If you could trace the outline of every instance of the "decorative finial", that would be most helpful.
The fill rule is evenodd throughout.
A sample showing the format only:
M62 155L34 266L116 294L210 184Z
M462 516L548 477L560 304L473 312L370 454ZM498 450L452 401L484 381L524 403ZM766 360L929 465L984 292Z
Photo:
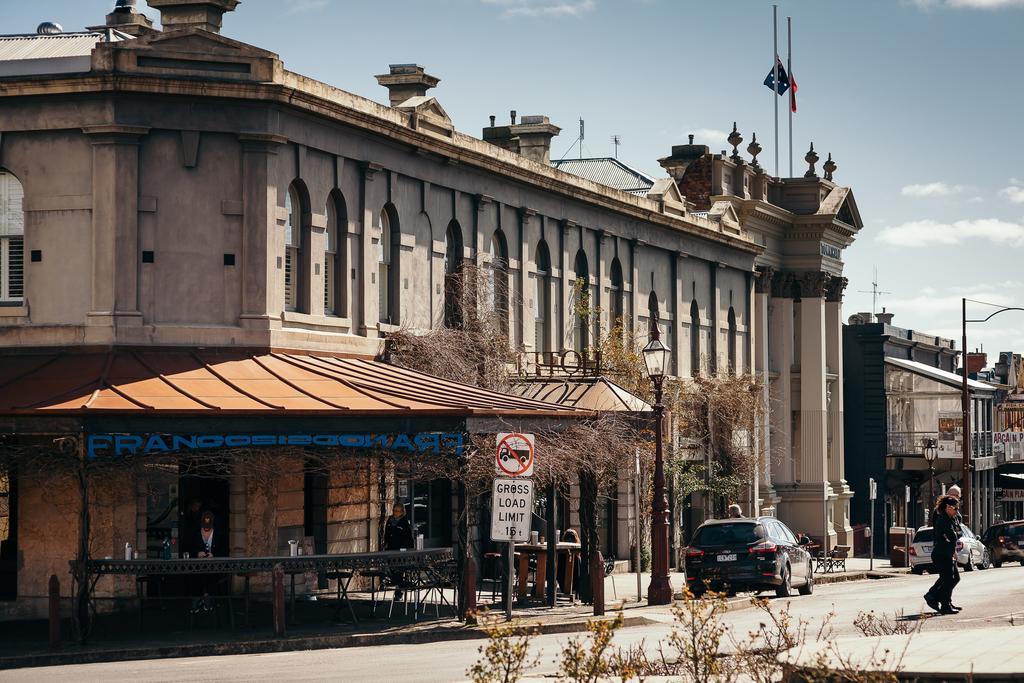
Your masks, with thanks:
M726 141L733 147L733 152L730 158L733 162L741 163L742 159L738 153L737 147L741 144L743 140L742 136L738 131L736 122L734 122L732 131Z
M752 161L751 166L756 170L760 171L761 169L756 157L761 153L762 147L757 143L756 136L756 132L752 134L752 140L748 146L747 151L752 157Z
M495 127L496 121L496 116L494 115L489 115L490 125L492 128Z
M837 165L832 159L831 153L829 153L826 161L823 165L823 169L825 173L824 178L826 180L833 181L833 172L837 169Z
M815 167L816 164L819 160L819 156L814 152L813 142L811 142L809 151L805 156L805 160L809 165L809 169L804 175L804 177L809 178L817 177Z

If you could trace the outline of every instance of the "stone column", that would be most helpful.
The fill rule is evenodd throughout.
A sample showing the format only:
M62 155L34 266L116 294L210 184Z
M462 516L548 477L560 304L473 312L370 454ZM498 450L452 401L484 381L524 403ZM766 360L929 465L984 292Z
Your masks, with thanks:
M852 546L853 532L850 523L850 504L853 494L845 478L844 415L843 355L842 348L842 297L848 279L832 275L827 282L825 311L826 319L826 355L828 375L831 379L828 406L828 481L836 497L833 504L834 528L838 536L838 543Z
M682 343L683 319L685 310L688 319L689 306L683 301L684 293L683 275L685 262L687 255L682 252L676 252L673 264L671 299L670 303L672 314L672 350L674 374L682 377L682 368L683 360L689 356L689 346Z
M829 519L832 515L829 511L832 494L826 465L828 445L825 309L825 290L829 276L821 272L809 272L800 277L800 372L799 433L800 455L798 476L801 488L799 498L801 511L797 516L800 525L813 531L807 532L816 535L827 534L826 545L830 548L837 540Z
M630 294L628 298L630 309L626 314L630 321L630 329L634 334L637 341L646 344L647 330L639 330L639 320L641 308L639 300L639 250L645 243L640 240L630 240Z
M765 507L776 507L778 500L772 482L773 477L771 456L773 448L770 425L771 427L772 406L770 398L771 379L769 361L769 297L773 272L770 268L758 269L754 281L754 289L751 321L751 371L762 384L761 399L762 418L756 429L756 438L755 442L758 454L757 501L758 510Z
M595 231L596 257L595 283L597 298L595 303L598 313L593 324L597 333L592 335L592 346L599 349L600 343L610 334L610 295L608 289L611 280L608 274L609 265L607 255L607 244L608 234L603 230L599 229Z
M277 212L277 189L271 178L271 165L278 150L288 141L285 137L262 133L243 133L238 136L242 147L242 196L243 212L241 264L242 268L242 310L239 320L240 327L264 330L281 326L279 312L283 309L283 300L278 300L276 284L283 269L283 233L278 229Z
M709 374L718 374L726 369L719 362L719 349L720 327L722 318L721 313L721 293L718 284L718 270L725 267L719 262L709 262L710 274L709 281L710 285L709 308L709 321L710 329L708 355L710 362L708 370Z
M535 338L535 322L538 303L535 299L537 288L531 285L531 279L530 275L536 271L536 259L531 248L530 235L531 219L536 215L536 211L522 206L518 211L519 219L520 253L519 276L519 298L517 304L519 310L518 321L518 338L522 348L528 351L537 351L539 347Z
M574 269L571 263L569 249L569 230L577 225L571 221L564 220L559 223L560 271L560 277L561 289L559 303L559 320L557 325L552 324L552 329L556 331L557 337L551 350L558 351L573 348L573 333L575 320L573 314L573 285Z
M151 130L145 127L110 124L91 126L83 129L93 146L92 193L92 304L87 316L88 324L114 328L122 326L141 326L143 322L138 303L139 242L138 235L139 140ZM117 334L111 329L112 337Z
M360 280L358 289L360 305L358 331L366 337L375 338L379 336L379 288L376 257L373 240L378 213L384 205L386 196L386 183L383 179L375 180L382 167L374 163L364 162L360 165L363 171L360 186L361 193L360 200L359 242L360 246L359 263Z
M769 390L772 408L770 419L772 435L770 441L772 461L778 466L772 469L772 481L777 491L782 483L789 485L795 481L792 424L792 376L794 337L794 305L790 294L792 287L792 275L788 273L774 273L772 277L767 346L769 363L769 372L774 371L775 379L770 381Z

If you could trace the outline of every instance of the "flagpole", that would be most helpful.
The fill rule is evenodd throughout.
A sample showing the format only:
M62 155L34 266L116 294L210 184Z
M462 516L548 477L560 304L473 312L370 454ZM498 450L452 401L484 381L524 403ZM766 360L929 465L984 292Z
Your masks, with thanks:
M787 57L787 70L790 80L790 102L788 119L789 131L789 177L793 177L793 113L792 100L794 96L792 91L793 85L793 73L791 61L792 46L791 43L791 17L787 17L787 42L788 46Z
M775 163L775 176L779 177L779 141L778 108L779 70L777 24L777 5L773 4L773 53L772 58L774 75L773 76L774 131L775 135L774 155Z

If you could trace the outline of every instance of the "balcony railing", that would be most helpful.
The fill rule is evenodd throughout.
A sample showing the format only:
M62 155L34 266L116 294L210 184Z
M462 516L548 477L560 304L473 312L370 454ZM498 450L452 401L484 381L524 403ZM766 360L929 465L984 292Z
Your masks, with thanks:
M888 454L901 456L916 455L923 457L925 439L938 439L938 432L888 432Z

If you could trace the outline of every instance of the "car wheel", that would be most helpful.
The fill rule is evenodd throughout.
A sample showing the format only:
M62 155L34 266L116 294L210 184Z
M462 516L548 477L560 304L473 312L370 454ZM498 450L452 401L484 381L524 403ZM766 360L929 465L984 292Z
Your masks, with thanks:
M814 581L812 567L808 564L808 569L807 580L805 584L798 589L799 595L812 595L814 586Z
M977 567L982 570L988 569L991 563L990 559L990 555L987 549L983 552L982 561Z
M919 565L911 567L911 573L917 575L923 575L924 571L924 570L923 566Z
M1002 567L1002 562L1000 561L993 560L991 563L993 567L998 568Z
M792 595L791 576L790 568L787 564L783 569L781 578L782 582L776 589L776 593L777 597L789 597Z

